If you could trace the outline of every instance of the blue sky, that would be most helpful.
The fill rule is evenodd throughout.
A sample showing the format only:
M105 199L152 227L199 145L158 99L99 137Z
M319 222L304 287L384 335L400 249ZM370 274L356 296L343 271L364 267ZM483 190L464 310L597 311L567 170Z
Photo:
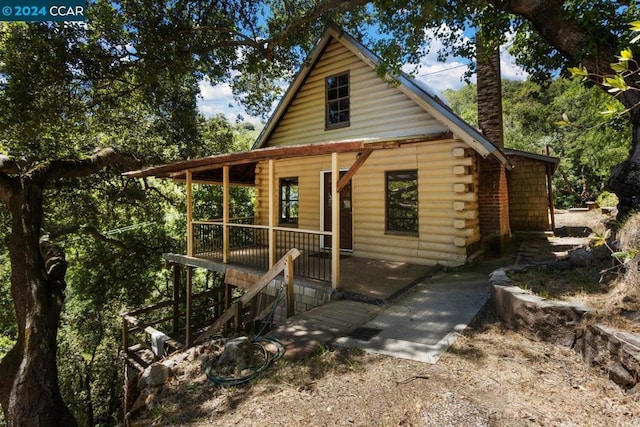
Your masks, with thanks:
M458 89L466 84L462 78L467 69L467 60L452 57L443 62L437 61L437 52L442 45L436 40L432 40L430 53L421 59L420 64L416 78L421 80L437 92L441 92L447 89ZM231 122L235 121L237 116L242 115L247 121L260 122L258 118L250 117L244 110L240 104L234 101L231 89L228 84L213 86L207 80L200 83L201 97L197 105L204 116L211 117L223 113ZM527 78L527 74L515 65L513 58L507 51L509 46L502 46L501 51L501 72L503 78L514 80L523 80ZM408 67L407 72L411 71Z

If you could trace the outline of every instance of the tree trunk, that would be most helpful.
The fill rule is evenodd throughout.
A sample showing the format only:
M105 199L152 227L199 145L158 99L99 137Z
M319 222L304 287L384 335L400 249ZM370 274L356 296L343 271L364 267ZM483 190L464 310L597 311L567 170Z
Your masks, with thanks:
M612 172L606 186L606 189L615 193L619 199L617 220L621 220L625 218L630 214L634 212L640 211L640 112L637 107L630 112L630 119L632 127L632 147L626 160L617 166Z
M499 0L489 0L498 9L518 15L529 21L542 36L556 49L576 65L583 64L591 74L589 78L602 89L606 91L608 87L602 86L602 76L616 74L609 64L616 61L617 49L617 36L612 32L606 37L599 37L597 41L591 40L587 28L579 23L577 18L565 9L565 2L553 0L514 0L506 2ZM630 212L640 210L640 115L638 111L640 103L640 93L636 90L627 90L617 95L617 99L627 108L631 110L630 123L633 128L632 147L626 160L615 168L610 177L606 187L619 197L618 211L618 220L624 219ZM635 89L639 89L635 74L627 79L627 83ZM593 45L589 49L590 54L585 54L585 46Z
M42 217L42 185L27 176L15 180L8 205L12 218L12 232L9 244L10 259L12 268L11 279L11 289L18 325L17 343L0 363L0 400L8 426L76 426L76 421L63 401L59 388L56 360L58 327L64 298L66 265L61 251L57 250L45 241L41 249L40 240Z

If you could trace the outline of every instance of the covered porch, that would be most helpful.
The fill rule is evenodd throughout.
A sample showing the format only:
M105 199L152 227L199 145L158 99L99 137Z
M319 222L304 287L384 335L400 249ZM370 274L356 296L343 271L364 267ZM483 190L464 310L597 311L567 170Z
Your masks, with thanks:
M330 208L330 227L320 225L317 229L306 229L279 223L279 189L276 177L277 160L331 155L329 193L331 200L340 200L340 193L375 150L398 148L402 143L398 140L356 140L296 146L274 147L188 160L126 173L127 178L150 177L165 178L184 183L186 187L186 257L212 260L226 265L233 264L264 270L270 269L282 255L294 247L302 254L295 262L296 276L327 283L335 290L343 290L342 279L348 275L341 274L341 259L345 255L340 246L341 215L339 203L334 203ZM261 195L260 199L266 202L268 207L268 219L256 225L252 217L232 218L230 212L230 188L234 186L256 186L256 168L259 163L267 169L268 185L268 195ZM194 185L220 185L222 189L222 217L213 219L194 218ZM354 153L354 160L348 170L340 169L338 159L339 153Z

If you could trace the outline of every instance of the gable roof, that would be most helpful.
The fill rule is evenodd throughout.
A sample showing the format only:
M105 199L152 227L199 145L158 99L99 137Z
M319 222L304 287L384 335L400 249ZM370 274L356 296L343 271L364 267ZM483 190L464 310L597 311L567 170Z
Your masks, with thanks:
M428 86L404 73L397 76L387 75L391 79L396 79L399 83L398 89L443 124L470 147L483 156L493 155L503 164L510 169L510 164L502 151L476 129L458 116L446 106ZM332 40L336 40L349 50L375 71L381 62L380 58L344 31L332 26L328 28L324 35L317 44L280 101L276 109L269 119L253 146L252 149L264 148L290 105L305 82L307 77L317 64L325 48Z

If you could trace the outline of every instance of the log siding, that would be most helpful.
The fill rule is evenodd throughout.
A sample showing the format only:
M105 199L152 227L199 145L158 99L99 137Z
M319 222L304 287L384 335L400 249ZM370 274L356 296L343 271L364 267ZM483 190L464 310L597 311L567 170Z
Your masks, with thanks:
M469 247L480 240L478 210L477 183L478 179L473 152L461 140L451 139L409 144L393 149L375 151L352 179L353 235L353 255L361 257L418 264L456 266L466 263ZM279 160L275 162L275 181L285 177L297 177L299 186L299 229L321 230L321 172L331 170L331 155L314 157ZM400 169L418 169L419 229L418 236L408 236L385 233L385 172ZM268 224L268 163L259 163L256 169L256 224ZM348 169L356 160L356 153L339 154L339 168ZM455 186L461 186L458 192L454 191Z
M278 146L315 143L350 139L383 138L440 134L449 130L396 87L379 78L374 70L339 42L333 40L328 46L282 117L268 142L268 146ZM325 78L349 71L350 85L350 126L334 129L325 129Z

